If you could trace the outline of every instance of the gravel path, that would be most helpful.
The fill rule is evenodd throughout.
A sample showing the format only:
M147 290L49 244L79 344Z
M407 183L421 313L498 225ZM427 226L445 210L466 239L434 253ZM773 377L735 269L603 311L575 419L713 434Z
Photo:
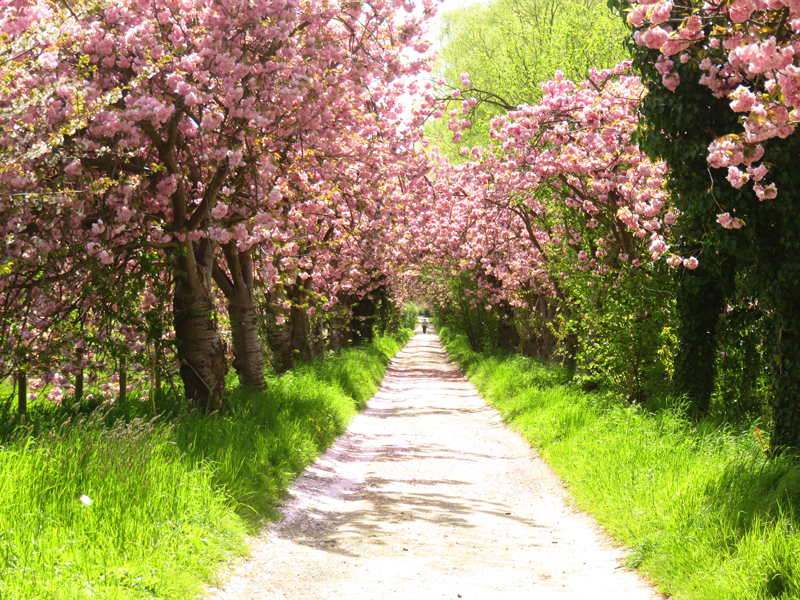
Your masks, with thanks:
M591 519L571 508L559 480L521 437L507 428L496 411L486 405L472 385L448 359L438 339L418 333L390 364L383 386L342 438L297 480L283 509L284 520L267 528L252 544L252 557L233 570L224 588L208 590L212 600L433 600L437 599L516 600L580 599L651 600L662 598L641 577L621 567L622 551L613 547Z

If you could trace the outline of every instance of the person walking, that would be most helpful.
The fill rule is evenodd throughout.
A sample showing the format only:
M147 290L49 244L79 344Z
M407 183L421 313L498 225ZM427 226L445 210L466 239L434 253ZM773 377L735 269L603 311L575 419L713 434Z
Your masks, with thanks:
M428 325L428 323L427 319L426 319L422 321L422 328L423 334L426 334Z

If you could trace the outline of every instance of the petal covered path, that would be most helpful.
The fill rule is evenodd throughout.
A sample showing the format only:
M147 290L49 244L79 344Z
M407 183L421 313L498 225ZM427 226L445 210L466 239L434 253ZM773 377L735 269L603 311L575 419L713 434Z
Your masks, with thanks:
M251 558L235 569L224 588L209 591L213 600L415 600L456 599L495 600L602 599L649 600L662 597L637 575L621 567L622 552L612 546L589 518L570 507L558 479L522 438L505 426L497 412L483 401L474 387L448 359L437 336L418 333L390 364L383 385L364 412L355 419L345 435L295 482L283 511L285 518L254 540Z

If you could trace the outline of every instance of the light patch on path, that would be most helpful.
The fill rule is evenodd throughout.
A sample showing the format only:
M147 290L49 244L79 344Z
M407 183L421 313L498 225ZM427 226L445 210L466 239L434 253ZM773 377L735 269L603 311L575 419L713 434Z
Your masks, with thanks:
M622 568L623 551L613 546L589 517L572 509L557 477L520 436L505 426L496 410L486 405L473 386L448 359L437 336L417 334L391 363L381 389L338 441L296 481L290 491L292 498L282 507L285 518L252 541L252 557L233 570L224 588L209 590L210 600L423 600L454 599L495 600L565 599L652 600L662 597L639 576Z

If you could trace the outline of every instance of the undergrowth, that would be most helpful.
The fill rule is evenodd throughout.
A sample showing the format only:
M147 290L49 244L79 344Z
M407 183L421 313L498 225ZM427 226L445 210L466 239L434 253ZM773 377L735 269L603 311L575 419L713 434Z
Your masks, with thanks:
M664 592L675 598L697 600L749 600L779 598L800 598L800 534L798 530L800 499L800 465L789 457L771 458L765 453L767 441L756 424L734 427L718 421L695 422L686 419L679 408L665 408L653 413L604 393L583 391L566 370L512 354L479 354L471 351L466 340L445 330L441 334L452 359L456 360L487 401L499 409L505 420L535 446L568 486L578 506L593 514L612 536L629 548L628 566L642 570Z
M246 553L245 535L276 515L276 509L292 479L335 439L378 388L388 361L412 335L408 330L393 338L377 338L373 344L349 349L281 376L268 378L268 391L233 390L226 410L208 416L192 412L174 398L161 396L157 415L149 402L130 402L125 406L81 406L61 408L43 401L31 407L24 423L14 413L11 399L0 414L0 573L0 600L69 599L184 599L198 595L224 562Z

